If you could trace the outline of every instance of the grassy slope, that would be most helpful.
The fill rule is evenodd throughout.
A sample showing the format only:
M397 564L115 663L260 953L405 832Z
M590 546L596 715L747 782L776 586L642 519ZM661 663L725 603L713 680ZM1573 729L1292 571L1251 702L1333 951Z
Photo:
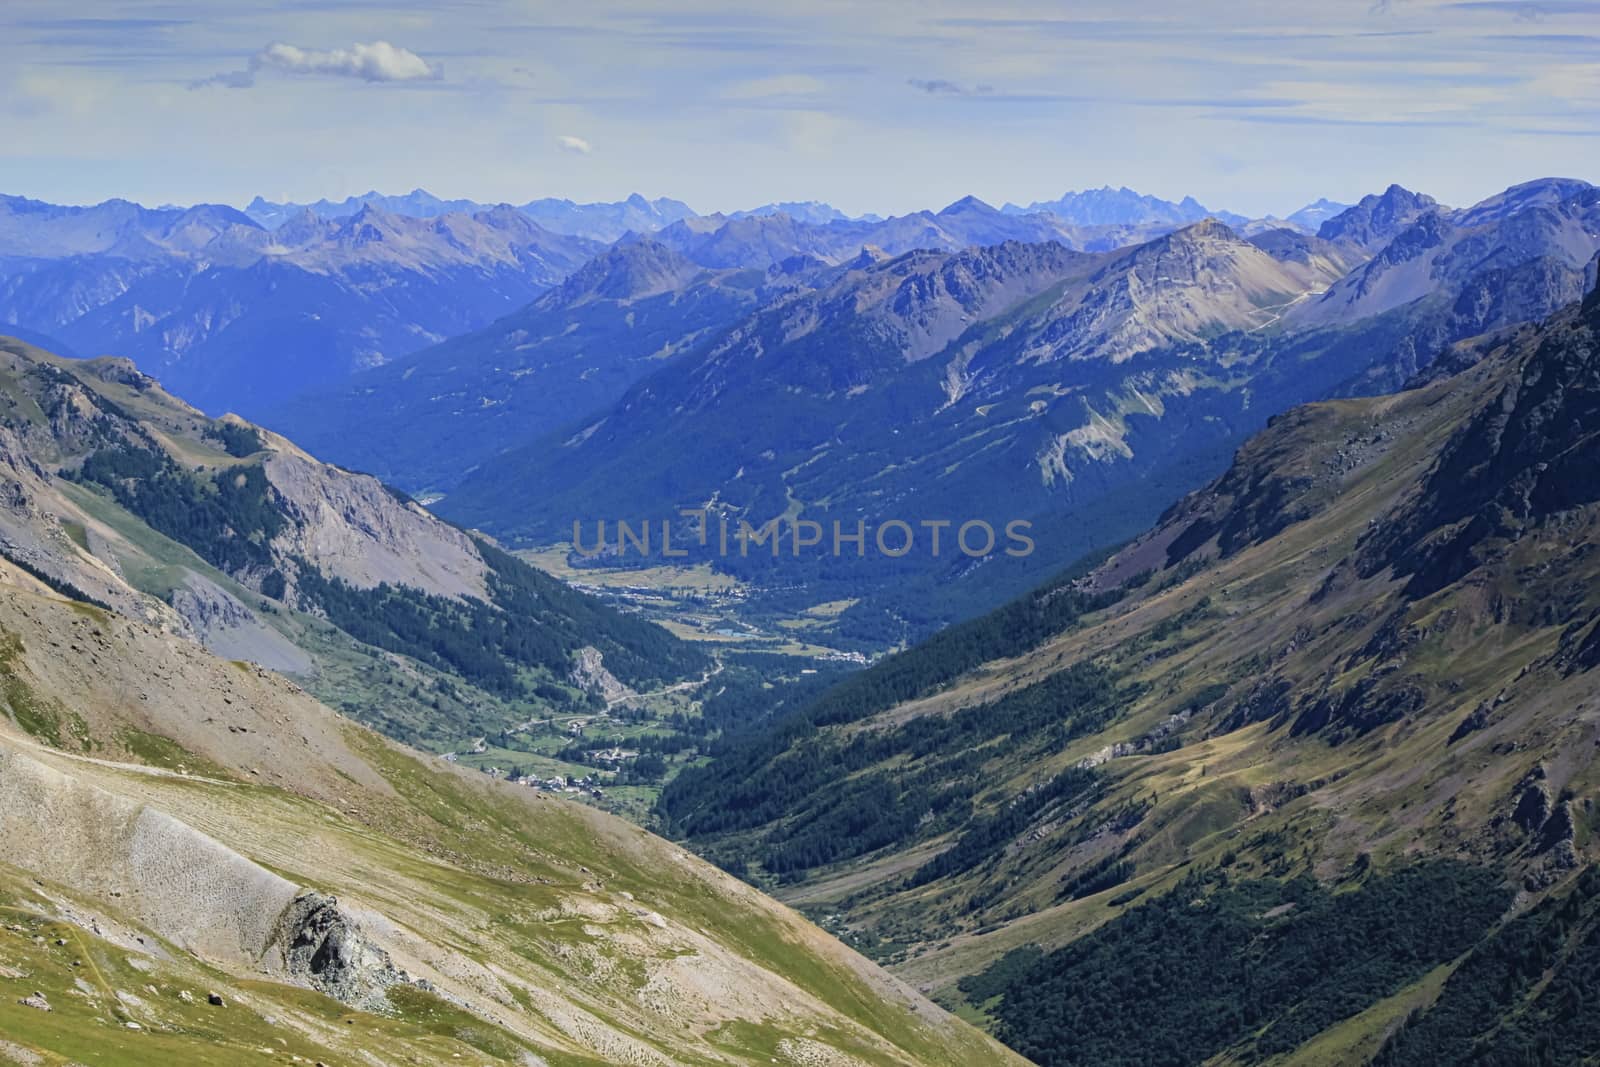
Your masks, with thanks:
M1498 386L1493 362L1450 381L1400 397L1319 405L1288 416L1246 448L1240 463L1291 486L1297 521L1277 535L1195 572L1166 571L1128 597L1018 658L989 664L938 692L830 732L891 730L917 718L983 705L1073 664L1092 660L1141 687L1110 727L1032 763L1007 758L1003 745L982 772L988 791L980 811L996 811L1021 791L1084 759L1100 760L1108 791L1086 811L1048 811L993 861L914 889L899 876L955 839L953 833L817 872L781 893L892 964L897 973L956 1005L955 978L977 972L1019 944L1062 945L1178 881L1185 872L1234 852L1240 876L1332 875L1366 852L1378 866L1398 865L1420 851L1492 862L1537 882L1547 860L1505 822L1520 780L1543 761L1553 784L1583 798L1600 785L1590 754L1600 730L1591 677L1563 675L1550 664L1564 627L1541 614L1547 602L1581 618L1600 588L1595 560L1571 549L1600 537L1592 513L1514 545L1508 559L1483 575L1411 604L1387 572L1361 578L1347 562L1370 525L1411 493L1465 413ZM1244 723L1228 720L1269 676L1284 679L1300 704L1325 692L1338 696L1365 678L1413 680L1427 695L1423 710L1367 732L1294 734L1291 715ZM1129 548L1100 573L1112 584L1161 562L1179 523ZM1071 877L1110 855L1135 868L1123 884L1076 900L1061 896ZM1490 726L1452 745L1449 740L1466 713L1504 691L1509 694ZM1350 1033L1325 1035L1318 1046L1369 1047L1374 1026L1398 1012L1375 1009ZM1177 749L1118 750L1170 729ZM1132 828L1116 823L1114 814L1143 809ZM709 842L726 849L741 847L735 838ZM1590 830L1579 823L1580 851Z
M273 675L213 660L186 644L101 613L81 612L58 600L0 592L0 621L20 646L6 664L8 705L44 708L30 718L77 724L58 737L77 754L48 752L2 720L0 742L109 791L163 810L296 883L335 893L343 905L382 915L378 936L464 1008L406 993L390 1018L366 1016L306 991L257 982L249 973L223 974L175 949L164 959L115 932L155 939L106 899L80 900L70 887L32 884L23 872L0 868L0 892L25 936L9 930L0 944L0 1031L20 1046L89 1062L148 1062L155 1054L192 1062L236 1062L240 1047L276 1047L275 1055L343 1062L363 1048L390 1062L495 1062L532 1050L550 1064L767 1062L813 1040L873 1065L1005 1062L988 1041L916 999L795 915L644 831L578 805L549 800L408 752L330 713ZM103 940L75 928L72 957L93 961L107 979L76 992L68 953L32 932L70 912L99 917ZM216 987L231 1003L224 1027L206 1005L177 997ZM116 760L141 755L188 772L155 774ZM58 1010L45 1015L16 1003L37 988ZM144 699L127 702L131 677Z

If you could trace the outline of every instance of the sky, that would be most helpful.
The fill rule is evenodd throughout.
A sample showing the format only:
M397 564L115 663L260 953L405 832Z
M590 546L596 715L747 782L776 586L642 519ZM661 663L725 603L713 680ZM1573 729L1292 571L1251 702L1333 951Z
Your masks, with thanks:
M3 0L0 4L0 191L73 204L120 196L149 204L338 198L372 189L518 203L544 196L613 201L633 192L679 198L703 213L783 200L825 200L849 212L904 213L974 195L993 203L1028 203L1107 184L1252 215L1285 214L1320 196L1347 202L1394 182L1464 205L1519 181L1550 175L1600 180L1600 0L1141 0L984 4L918 0L783 3L482 0Z

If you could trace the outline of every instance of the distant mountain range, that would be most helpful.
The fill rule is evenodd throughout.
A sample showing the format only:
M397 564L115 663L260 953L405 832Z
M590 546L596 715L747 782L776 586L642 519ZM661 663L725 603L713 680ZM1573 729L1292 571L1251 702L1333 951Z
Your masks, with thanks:
M510 207L416 219L368 205L343 218L322 218L307 209L270 231L239 211L220 206L151 210L121 200L75 209L4 197L0 202L0 324L12 324L87 355L113 353L130 357L208 410L252 413L311 384L334 380L492 321L559 281L604 246L585 238L552 233Z
M1099 189L1071 192L1051 201L1036 201L1024 208L1008 203L1001 209L1008 214L1052 213L1069 224L1080 226L1133 226L1155 224L1179 226L1209 217L1234 225L1248 221L1246 217L1231 212L1210 210L1191 197L1174 202L1138 193L1126 187L1116 189L1106 186Z
M126 355L208 410L260 414L296 394L486 326L554 284L610 243L650 238L711 269L784 267L796 279L799 256L833 268L875 247L894 255L920 248L957 249L1006 241L1057 241L1071 248L1102 251L1145 241L1206 214L1191 198L1175 204L1121 190L1070 195L1032 211L996 209L970 196L943 209L890 218L852 217L820 201L784 202L701 217L681 201L633 196L607 204L547 198L512 206L443 199L417 188L405 195L368 194L305 204L254 199L243 211L220 205L150 208L117 199L88 207L58 206L17 197L0 197L0 323L61 351ZM1252 233L1279 224L1224 216Z
M661 516L713 500L728 519L845 522L903 515L942 518L981 503L987 520L1023 518L1035 523L1041 546L1031 560L854 562L716 560L717 565L754 581L803 588L817 600L856 600L838 624L865 642L893 642L892 617L919 633L1010 592L1152 518L1167 500L1215 471L1240 439L1289 405L1339 392L1368 392L1409 379L1455 340L1548 314L1580 293L1600 243L1592 218L1593 186L1554 180L1522 186L1462 212L1441 208L1430 198L1394 186L1325 221L1316 237L1282 227L1246 237L1211 219L1115 252L1072 251L1059 240L867 255L829 266L818 242L836 227L798 227L776 215L691 236L688 221L657 234L726 271L777 253L757 238L786 235L815 243L768 272L756 306L721 305L730 317L586 417L547 417L548 432L474 451L465 478L409 483L399 464L382 468L405 484L445 491L439 512L518 543L567 540L574 518ZM1415 259L1407 250L1444 223L1455 236L1400 290L1367 282ZM1045 215L1009 215L965 201L923 221L978 231L991 222L1052 219ZM309 398L286 418L302 435L352 416L348 408ZM369 439L396 441L419 423L406 412L441 409L437 399L381 416ZM483 420L459 401L451 417L458 439ZM562 342L598 353L616 346L585 346L581 328ZM465 366L503 364L483 355Z
M1412 321L1410 334L1391 360L1375 365L1356 388L1371 392L1395 388L1422 369L1450 342L1535 319L1575 300L1594 286L1600 239L1600 189L1580 180L1554 179L1518 185L1467 209L1452 210L1394 187L1380 197L1368 197L1354 210L1323 225L1324 239L1373 249L1373 257L1323 294L1288 311L1286 321L1296 328L1377 317L1402 310Z
M1047 212L1076 227L1141 227L1164 226L1175 228L1208 218L1214 218L1247 233L1278 226L1315 233L1322 223L1351 206L1320 198L1280 220L1269 216L1256 220L1230 211L1209 209L1190 196L1176 202L1138 193L1126 187L1108 187L1067 193L1052 201L1036 201L1024 208L1010 203L1003 205L1002 212L1014 215Z
M636 193L621 202L579 204L567 199L543 198L516 205L516 209L549 231L608 243L631 231L649 232L675 221L696 215L685 203L667 198L648 200ZM373 191L334 203L325 199L310 204L272 203L258 197L244 209L245 214L271 230L308 211L322 218L346 218L369 206L388 213L419 218L432 218L451 213L475 215L502 206L465 200L442 200L419 188L401 196L389 196Z
M617 400L634 383L717 333L762 302L765 279L758 271L702 268L664 245L643 239L615 245L527 306L482 329L401 358L318 391L289 398L263 415L265 421L304 442L312 451L338 453L342 462L418 492L452 486L478 464ZM398 418L410 427L400 434Z
M1410 380L1453 341L1540 317L1580 293L1598 245L1592 185L1550 178L1458 211L1396 186L1338 212L1324 200L1297 214L1318 229L1261 219L1227 225L1191 199L1173 203L1109 188L1001 210L970 196L941 209L884 219L852 219L814 202L702 217L661 201L579 206L640 222L611 245L552 231L510 205L464 215L425 193L309 209L271 229L228 207L148 210L120 201L83 209L0 201L0 318L84 354L124 351L214 412L231 408L286 430L326 455L417 492L442 493L441 513L520 543L562 541L576 519L645 508L654 516L708 501L754 523L808 512L851 520L890 508L941 514L966 500L1039 524L1049 548L1027 563L905 562L892 582L879 570L787 560L781 585L856 603L836 624L872 648L918 633L1026 587L1038 574L1149 520L1164 501L1215 472L1237 442L1285 406L1338 392L1374 391Z
M1289 403L1314 397L1356 371L1341 354L1287 375L1277 368L1271 328L1283 308L1339 279L1353 262L1321 240L1287 232L1269 250L1210 220L1117 252L1075 252L1056 242L1011 242L955 252L928 250L859 261L813 275L812 283L755 308L632 387L612 405L487 459L434 505L445 516L518 542L545 543L568 538L574 518L675 515L678 508L713 500L728 518L759 525L776 516L873 524L891 516L1035 521L1043 549L1025 565L920 557L887 569L881 560L755 560L717 560L717 566L782 586L799 585L815 600L862 599L841 622L863 640L893 642L884 618L912 619L917 633L962 612L963 589L992 598L1152 517L1166 500L1222 462L1240 435ZM938 584L915 595L911 571ZM893 587L893 608L874 599Z
M782 215L810 226L835 222L882 222L878 215L851 216L823 201L789 201L769 203L755 208L701 216L681 201L665 198L650 200L634 193L622 202L580 204L566 199L546 198L515 205L549 230L613 242L627 232L649 233L681 220L697 218L736 219ZM1053 201L1037 201L1025 208L1009 203L999 210L1008 215L1052 214L1068 225L1080 227L1179 226L1211 216L1232 225L1244 225L1250 218L1231 212L1209 210L1191 197L1175 202L1108 186L1098 190L1070 192ZM339 201L321 200L312 203L270 202L259 196L243 209L245 214L270 229L307 210L326 218L346 217L369 205L391 213L430 218L449 213L476 213L497 205L462 199L444 200L420 188L403 195L385 195L374 190ZM1314 230L1321 220L1343 208L1322 199L1289 217L1288 221Z

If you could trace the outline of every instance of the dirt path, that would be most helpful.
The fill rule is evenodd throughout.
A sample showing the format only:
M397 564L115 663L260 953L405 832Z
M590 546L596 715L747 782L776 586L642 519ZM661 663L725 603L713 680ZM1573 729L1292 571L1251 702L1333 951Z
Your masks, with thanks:
M1325 287L1321 290L1310 290L1301 294L1290 301L1277 305L1270 305L1260 309L1263 312L1271 313L1271 317L1266 321L1250 328L1245 332L1253 333L1267 328L1279 322L1287 311L1295 305L1309 298L1323 295L1328 291Z
M723 671L723 664L720 658L716 658L713 667L707 670L699 680L688 680L645 693L633 693L609 699L606 705L608 711L615 706L632 701L661 696L671 693L695 689L703 686Z

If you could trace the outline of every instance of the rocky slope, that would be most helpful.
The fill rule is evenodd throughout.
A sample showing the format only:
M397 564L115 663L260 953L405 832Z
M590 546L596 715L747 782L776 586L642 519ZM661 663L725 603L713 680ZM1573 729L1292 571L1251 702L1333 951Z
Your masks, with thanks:
M918 1065L1020 1062L784 908L672 846L607 816L414 754L340 718L273 673L213 658L189 642L54 594L27 592L23 573L0 563L0 715L0 912L0 1055L21 1063L67 1062L227 1064L264 1055L287 1062L629 1064L748 1063Z
M1370 255L1379 252L1421 216L1442 207L1432 197L1392 184L1381 194L1368 194L1356 204L1326 220L1317 230L1317 236L1325 240L1342 244Z
M991 1013L1001 1033L1041 1062L1435 1062L1453 1025L1500 1049L1537 1039L1524 1022L1544 1018L1553 1061L1577 1062L1594 1039L1543 992L1583 983L1593 964L1592 809L1599 784L1595 568L1600 297L1500 341L1460 374L1399 395L1318 404L1288 412L1240 450L1229 470L1103 564L873 668L673 784L661 810L702 849L759 875L924 986ZM1226 974L1238 962L1240 983L1145 982L1136 975ZM1541 982L1475 978L1532 965ZM1524 951L1528 930L1546 930L1544 949ZM1442 908L1456 934L1428 923Z
M1387 316L1407 319L1409 336L1357 386L1370 392L1398 386L1454 341L1544 317L1579 298L1595 282L1595 259L1600 250L1600 191L1585 181L1547 179L1515 187L1472 207L1453 211L1395 189L1351 219L1343 216L1324 225L1322 237L1337 244L1367 240L1366 234L1380 234L1384 244L1370 260L1319 296L1290 310L1285 319L1294 329Z

